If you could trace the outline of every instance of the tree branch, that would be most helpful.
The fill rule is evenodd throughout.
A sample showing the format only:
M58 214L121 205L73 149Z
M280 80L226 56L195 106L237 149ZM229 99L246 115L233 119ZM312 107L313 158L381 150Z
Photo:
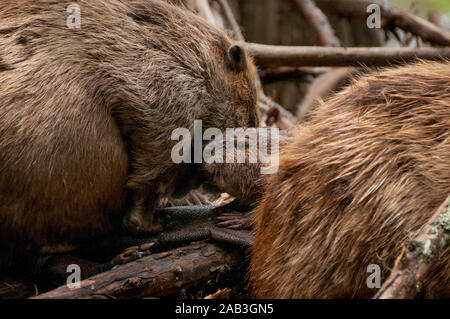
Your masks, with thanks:
M266 111L273 107L277 109L280 113L280 114L286 118L286 124L291 127L296 120L294 115L283 107L265 95L262 85L261 80L259 75L257 74L256 78L256 82L257 88L259 92L259 104L262 110ZM231 27L235 36L235 40L243 42L246 41L244 37L229 5L227 0L217 0L222 10L224 15L227 22Z
M245 39L241 31L240 27L235 18L227 0L217 0L217 1L223 12L225 19L231 28L233 32L234 36L234 39L238 41L245 41Z
M448 17L437 11L431 11L430 13L429 11L428 17L429 21L434 24L446 31L450 32L450 20Z
M383 28L392 29L397 27L421 37L424 40L437 45L446 46L450 46L450 33L440 28L426 20L419 17L411 13L393 8L387 4L374 0L316 0L317 5L323 10L336 13L343 16L365 19L370 15L367 11L368 6L375 3L379 5L381 10L381 22Z
M345 48L311 47L279 46L246 43L243 44L249 53L253 56L256 63L262 68L271 68L285 66L293 67L310 66L359 66L363 65L368 66L385 66L403 63L414 60L418 58L430 60L450 59L450 48L390 48L386 47L380 48Z
M103 298L129 298L162 297L176 293L182 288L187 288L211 280L215 281L220 276L232 270L237 270L244 260L243 254L235 249L224 249L217 245L210 243L197 243L189 246L162 253L154 254L132 262L116 267L108 271L81 281L81 287L69 289L66 285L33 298L36 299L80 299Z
M290 0L294 6L310 25L314 31L316 37L318 42L321 46L334 47L341 47L340 41L337 37L326 16L316 5L313 0Z
M374 297L376 299L383 299L414 298L418 292L422 281L425 277L442 251L450 244L450 194L430 220L420 232L415 239L410 242L407 247L404 247L402 252L396 262L392 273Z
M209 22L214 25L216 24L216 22L210 6L208 0L195 0L195 6L200 16L201 16Z

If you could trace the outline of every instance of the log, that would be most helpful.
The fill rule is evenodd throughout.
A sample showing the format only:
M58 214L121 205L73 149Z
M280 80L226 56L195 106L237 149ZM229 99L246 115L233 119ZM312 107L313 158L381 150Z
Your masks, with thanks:
M444 46L450 46L450 33L442 29L430 22L406 11L396 9L383 2L372 0L316 0L317 5L323 10L337 14L342 16L366 19L369 14L367 11L368 6L372 4L377 4L380 6L381 14L381 23L383 28L393 29L397 27L420 37L424 40L437 45Z
M309 66L327 66L331 67L346 66L386 66L413 61L418 58L430 60L450 59L450 48L392 48L388 47L376 48L346 48L283 46L268 45L249 43L242 44L254 59L257 65L262 68L272 68L284 66L294 67Z
M397 299L414 298L419 291L418 287L421 287L421 283L432 267L435 261L443 250L450 244L450 194L430 220L414 239L403 249L395 264L393 271L374 297L376 299Z
M81 281L80 288L70 288L63 286L35 297L32 299L86 299L162 297L177 293L180 289L187 288L210 281L216 282L217 278L237 271L244 260L244 254L236 249L226 249L218 245L210 243L196 243L188 246L148 256L114 268L108 271Z

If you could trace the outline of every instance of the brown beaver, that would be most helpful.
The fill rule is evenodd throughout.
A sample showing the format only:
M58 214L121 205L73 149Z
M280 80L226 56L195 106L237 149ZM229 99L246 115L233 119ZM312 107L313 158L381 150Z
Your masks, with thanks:
M317 107L323 101L325 101L331 97L336 93L342 90L349 85L354 77L358 77L364 73L368 73L368 69L348 67L336 67L320 75L311 85L301 104L298 106L297 115L298 122L305 120L307 120L309 113Z
M159 0L88 0L75 2L79 6L78 27L68 21L77 10L68 8L72 1L47 1L5 0L0 3L0 242L1 264L38 253L65 251L81 240L92 240L96 235L114 231L125 215L123 224L132 231L143 232L161 230L153 221L153 210L158 199L195 186L186 182L197 170L188 165L176 165L171 158L171 151L176 142L171 140L171 134L175 128L187 128L192 132L194 120L203 120L203 128L257 127L259 123L256 107L255 69L251 60L240 46L234 44L224 33L193 14Z
M366 285L369 264L380 266L382 281L386 279L407 238L423 226L450 193L450 62L420 62L379 72L362 78L314 111L310 120L297 127L291 139L281 151L279 172L270 177L264 198L255 211L255 224L256 236L250 268L250 277L255 298L370 298L377 292ZM423 284L423 297L450 297L450 248L447 247Z

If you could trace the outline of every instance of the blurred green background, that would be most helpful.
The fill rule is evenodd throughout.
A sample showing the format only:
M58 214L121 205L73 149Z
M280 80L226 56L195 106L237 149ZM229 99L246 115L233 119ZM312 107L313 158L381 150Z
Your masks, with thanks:
M423 17L426 17L427 13L432 10L437 10L449 17L450 17L450 0L388 0L394 6L411 11L418 14Z

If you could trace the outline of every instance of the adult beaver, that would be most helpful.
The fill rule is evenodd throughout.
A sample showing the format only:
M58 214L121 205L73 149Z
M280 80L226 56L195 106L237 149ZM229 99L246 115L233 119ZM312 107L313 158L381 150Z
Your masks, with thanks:
M119 228L123 217L125 227L137 233L157 231L161 229L153 219L153 212L159 198L190 189L189 179L196 171L189 165L176 165L171 158L171 151L176 142L170 139L175 128L188 128L192 133L194 120L201 120L204 128L256 127L259 123L256 106L255 68L244 50L230 40L226 34L189 12L159 0L110 0L50 1L4 0L0 5L0 264L28 264L24 258L42 254L67 251L81 241L91 240L97 235L107 233Z
M364 77L316 109L309 120L297 127L290 141L281 150L279 170L269 178L267 190L262 201L255 211L256 236L251 263L250 277L256 298L370 298L377 292L366 285L369 264L380 266L382 280L386 279L408 236L423 227L450 192L450 62L421 62L412 64L379 72ZM447 247L423 284L423 297L450 297L450 248Z

